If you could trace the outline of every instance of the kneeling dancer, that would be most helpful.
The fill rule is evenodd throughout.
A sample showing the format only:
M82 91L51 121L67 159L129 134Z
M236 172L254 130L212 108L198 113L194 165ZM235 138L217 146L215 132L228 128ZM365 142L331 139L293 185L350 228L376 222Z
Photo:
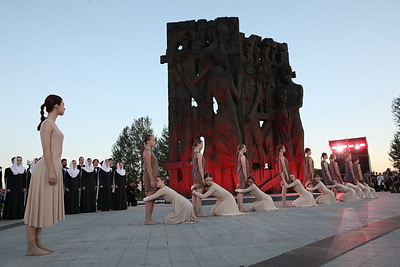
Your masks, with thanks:
M202 199L212 196L218 198L214 206L211 211L211 216L221 216L240 215L244 215L239 210L237 205L235 199L232 194L222 187L216 183L212 182L212 177L210 173L206 173L204 179L205 177L205 187L207 191L204 195L194 190L191 192Z
M192 203L187 199L172 189L165 185L165 177L156 177L156 184L159 190L153 194L143 199L146 202L152 201L156 199L161 197L165 199L166 201L171 203L172 212L168 214L164 220L165 224L195 223L198 222L197 218L195 215Z
M239 193L249 193L255 197L256 201L250 206L250 210L257 211L265 211L276 210L279 208L276 208L271 197L259 189L259 188L254 182L254 178L251 176L247 178L247 188L243 189L236 189L235 191Z

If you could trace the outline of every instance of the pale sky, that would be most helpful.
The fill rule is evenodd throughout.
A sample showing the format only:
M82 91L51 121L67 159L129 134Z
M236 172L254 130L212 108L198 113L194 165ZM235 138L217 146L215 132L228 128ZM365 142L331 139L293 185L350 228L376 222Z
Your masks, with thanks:
M42 155L39 137L36 127L40 119L39 108L46 96L51 93L59 94L65 101L66 113L56 121L65 135L63 156L69 160L76 159L80 156L103 159L111 156L111 148L124 127L131 124L135 118L148 115L152 120L156 134L160 134L164 125L168 125L167 65L160 65L159 56L165 54L166 44L166 23L179 21L205 19L209 20L226 16L239 17L240 31L248 36L252 34L288 43L290 64L298 77L293 81L304 86L304 102L301 113L305 136L305 146L312 148L314 161L318 162L322 152L329 152L328 140L366 136L369 144L372 169L380 172L391 166L387 154L395 129L391 111L391 101L400 95L398 82L400 55L400 1L349 1L345 0L319 1L196 1L72 0L65 1L43 0L0 0L0 119L1 123L0 140L0 166L8 168L12 156L21 155L25 161Z

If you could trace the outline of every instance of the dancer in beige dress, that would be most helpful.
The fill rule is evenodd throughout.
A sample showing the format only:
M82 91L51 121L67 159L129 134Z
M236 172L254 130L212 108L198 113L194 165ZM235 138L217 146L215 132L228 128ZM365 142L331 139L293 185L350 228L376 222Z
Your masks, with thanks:
M155 179L159 174L158 161L152 150L156 143L155 137L152 135L146 135L144 139L145 148L143 152L144 169L143 178L143 182L145 190L145 195L150 196L156 192L156 183ZM159 223L151 219L154 211L155 200L146 202L145 207L145 211L146 215L145 222L146 225L158 224Z
M203 186L204 182L205 164L205 160L201 152L203 148L203 143L200 139L196 139L193 144L192 149L193 149L192 166L192 172L194 187L197 192L202 193L204 189ZM196 216L208 216L202 212L202 202L200 198L196 195L192 195L192 203Z
M164 177L156 177L156 184L159 189L156 193L143 199L146 202L155 200L160 197L164 198L167 202L171 203L172 212L167 215L164 220L165 224L195 223L198 222L196 215L195 215L193 206L191 202L187 199L172 189L165 185L165 181Z
M217 198L217 200L214 206L211 211L211 216L221 216L240 215L244 215L239 210L237 205L235 199L232 194L218 184L212 182L212 177L209 173L205 173L205 186L207 190L206 194L202 194L194 190L193 189L192 193L203 199L208 197L213 196Z
M321 177L317 176L314 179L316 184L315 186L311 188L306 188L310 191L318 190L321 194L321 195L316 198L315 201L318 204L326 204L337 203L336 198L333 192L326 187L324 183L321 182Z
M245 189L247 186L247 177L249 177L248 162L248 161L244 154L245 153L247 152L247 147L243 144L242 144L238 146L237 151L237 170L238 182L237 187L240 189ZM245 212L243 205L243 192L235 190L239 193L238 194L237 195L238 207L241 212Z
M363 180L361 168L358 157L355 157L351 160L353 160L354 172L355 176L356 186L360 187L363 191L364 198L369 199L377 198L376 197L376 193L374 189L374 188L369 187L369 185Z
M334 188L339 192L345 193L339 198L339 201L344 202L349 202L357 200L358 198L356 193L355 190L350 187L344 185L338 182L334 179L333 181L333 185L328 186L328 188Z
M293 187L295 191L299 193L300 196L292 203L292 207L296 207L315 206L316 204L313 195L305 189L303 185L301 184L300 180L296 179L293 174L290 174L289 178L292 182L288 184L285 179L282 179L283 183L286 188L290 188Z
M279 174L282 181L281 182L282 189L281 193L282 197L282 202L283 206L287 206L286 203L286 195L287 189L284 184L283 181L284 179L286 183L290 183L291 179L289 177L291 173L289 167L288 161L283 155L286 151L286 149L284 145L279 145L278 148L278 158Z
M260 190L260 189L254 182L254 178L251 176L247 178L247 187L243 189L237 189L234 191L241 193L249 193L255 197L256 201L250 206L250 210L257 211L267 211L276 210L279 208L276 208L271 197Z
M48 95L41 107L41 121L37 128L40 133L43 152L43 157L38 161L32 174L29 193L25 211L24 222L26 225L27 247L27 256L34 256L44 255L55 251L48 248L42 244L41 239L42 227L50 226L65 218L64 208L63 179L61 163L61 156L64 136L57 126L55 122L58 116L62 116L65 112L64 103L61 97L54 95ZM47 119L44 115L45 107L48 114Z
M356 192L357 198L359 200L364 199L364 197L363 192L361 188L353 184L354 183L345 182L344 185L351 188Z
M305 164L304 168L305 172L305 176L306 182L305 187L312 186L314 183L314 162L311 156L311 149L309 148L305 148Z

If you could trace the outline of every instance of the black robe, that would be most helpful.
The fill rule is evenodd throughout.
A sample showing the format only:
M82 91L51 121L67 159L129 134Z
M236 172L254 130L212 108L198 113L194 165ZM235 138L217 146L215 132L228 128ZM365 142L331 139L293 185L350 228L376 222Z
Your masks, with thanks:
M127 204L125 188L126 184L126 177L125 175L121 176L117 171L114 171L114 181L115 189L113 195L113 209L116 210L123 210L127 209Z
M32 172L31 174L30 168L28 168L26 178L26 187L25 202L25 206L26 204L28 197L30 185L31 178L32 176Z
M82 185L81 194L80 211L81 213L90 212L95 212L96 210L96 190L97 176L95 170L91 172L87 172L83 169L82 169L80 175L81 173L81 181Z
M140 193L140 191L135 184L135 186L128 185L126 188L126 193L128 205L135 206L137 206L136 193Z
M0 188L2 188L2 176L3 178L2 173L2 168L0 165Z
M10 168L6 168L5 173L5 182L7 191L6 194L6 199L4 205L3 215L2 218L7 220L18 219L22 219L24 216L25 205L24 204L24 198L26 186L26 171L21 174L14 175Z
M64 196L65 214L74 214L79 213L79 199L81 184L80 174L79 174L74 178L72 178L69 174L67 170L65 173L64 179L65 191Z
M100 168L98 172L98 191L97 208L98 210L105 211L111 210L112 206L112 186L111 188L112 180L112 173L111 169L110 172L106 172Z

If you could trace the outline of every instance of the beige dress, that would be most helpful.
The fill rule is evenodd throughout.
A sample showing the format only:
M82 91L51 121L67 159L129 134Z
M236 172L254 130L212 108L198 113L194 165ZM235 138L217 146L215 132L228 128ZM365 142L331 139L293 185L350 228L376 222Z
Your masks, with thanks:
M49 182L48 171L45 159L43 156L37 163L33 171L31 179L29 193L26 206L24 221L28 226L39 227L50 226L65 218L64 205L63 177L62 173L61 156L64 136L55 123L49 120L45 120L42 125L40 133L42 137L43 124L48 123L53 124L53 129L51 135L51 141L50 146L53 158L53 162L56 173L57 182L56 185L50 185Z
M262 191L254 184L252 184L252 185L244 189L237 189L237 192L243 193L247 193L248 192L256 198L256 200L250 207L251 210L256 211L267 211L276 210L279 208L276 208L271 197Z
M355 185L362 189L363 194L363 198L367 199L372 198L371 196L371 192L369 188L369 187L360 182L363 181L362 177L362 173L361 168L359 162L358 164L354 164L354 168L355 180Z
M211 211L211 216L223 216L240 215L244 215L239 210L237 205L235 199L232 194L222 187L212 181L212 185L208 189L208 190L204 195L198 192L194 192L194 194L203 199L208 197L213 196L217 198L216 204L214 206Z
M316 200L315 200L317 204L327 204L336 203L336 198L333 192L326 187L320 180L313 188L310 188L311 191L316 190L318 190L321 194L322 195L318 196Z
M144 163L144 170L142 181L143 181L145 192L152 192L157 190L157 188L151 186L151 179L146 166L146 163ZM145 151L150 151L151 155L151 167L154 178L159 175L159 169L158 160L155 155L153 151L150 149L146 148L143 152L143 156L142 157L144 162L144 155Z
M350 187L343 185L339 183L337 183L329 187L334 187L336 188L338 192L340 192L345 193L340 197L339 201L344 202L348 202L357 200L358 198L356 193L355 190Z
M310 156L306 156L305 159L305 168L304 166L305 176L306 182L310 184L313 184L314 180L314 164L313 160Z
M371 190L370 192L369 187L366 186L359 182L357 182L356 186L360 188L361 188L364 200L365 199L369 199L371 198L370 193L371 195Z
M313 195L308 191L307 191L301 183L300 180L296 179L295 181L289 184L288 184L287 188L293 187L295 191L299 193L300 196L292 203L292 206L296 207L315 206L316 204Z
M362 189L352 183L345 183L345 186L352 188L356 193L357 197L357 199L364 199L363 194L363 193Z
M171 203L172 208L172 212L168 214L164 220L165 224L177 224L184 223L197 222L197 218L195 215L192 203L187 199L172 189L167 186L165 186L152 195L145 198L145 201L149 201L154 200L163 197L166 201Z
M243 189L246 188L247 180L249 174L244 172L245 169L248 170L248 160L247 159L243 154L239 154L237 161L237 173L238 179L239 189ZM244 159L245 163L247 166L244 166L242 164L242 159Z

